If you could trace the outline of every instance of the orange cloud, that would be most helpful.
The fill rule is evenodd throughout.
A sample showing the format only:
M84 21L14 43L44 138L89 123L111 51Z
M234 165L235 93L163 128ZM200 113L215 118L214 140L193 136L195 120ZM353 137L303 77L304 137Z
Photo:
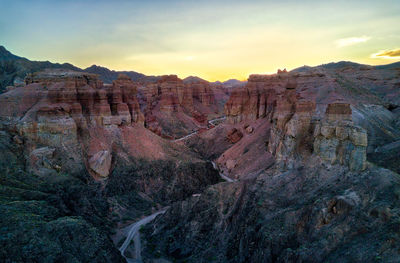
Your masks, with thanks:
M371 55L372 58L378 58L395 59L399 59L400 57L400 49L395 49L391 50L383 50L378 52Z

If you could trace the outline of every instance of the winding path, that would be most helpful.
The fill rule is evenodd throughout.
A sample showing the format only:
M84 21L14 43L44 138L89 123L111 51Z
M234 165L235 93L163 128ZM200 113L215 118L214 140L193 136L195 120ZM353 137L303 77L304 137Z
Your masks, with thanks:
M198 132L199 131L194 131L196 132L193 132L183 137L173 140L174 142L178 142L186 139L192 136L197 134Z
M198 130L197 130L193 132L180 138L172 140L174 141L172 142L177 142L182 141L195 135L200 131ZM214 122L222 120L224 120L227 118L224 116L219 118L213 119L208 121L208 124L214 125Z
M128 263L142 263L141 256L141 248L140 233L139 231L141 226L145 225L155 219L158 215L163 214L167 211L168 207L162 210L152 214L144 218L139 221L132 224L127 227L128 231L128 235L119 250ZM130 244L132 239L134 239L134 258L129 258L125 256L125 251ZM211 161L213 168L217 170L221 178L228 182L234 182L237 181L226 176L221 172L219 170L215 162ZM201 194L195 194L198 196Z
M228 177L221 172L219 170L216 164L214 163L216 162L211 161L212 164L214 169L218 171L221 178L228 182L236 182L236 180L234 179L232 179Z
M214 122L222 120L225 120L226 118L226 116L224 116L219 118L213 119L208 121L208 123L214 125Z
M122 245L119 249L121 253L122 256L126 259L128 263L138 262L142 262L141 259L141 248L140 235L139 231L141 226L146 224L150 222L156 218L157 216L166 212L167 208L152 214L149 216L144 218L139 221L132 224L128 227L129 229L128 234L126 239ZM134 259L128 258L124 255L125 251L129 245L132 239L133 238L134 238L134 242L135 252Z

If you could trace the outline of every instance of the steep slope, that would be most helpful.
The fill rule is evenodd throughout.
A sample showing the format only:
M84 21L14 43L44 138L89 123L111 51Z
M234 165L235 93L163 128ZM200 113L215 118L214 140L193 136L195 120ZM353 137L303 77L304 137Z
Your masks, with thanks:
M180 79L175 75L162 76L156 83L148 83L139 87L139 102L146 118L146 127L157 134L167 138L179 138L198 130L207 128L208 124L207 120L218 117L222 114L216 103L213 88L208 82L194 77L186 80L186 83Z
M398 194L400 187L398 175L386 170L373 167L363 173L351 173L339 167L306 167L286 171L272 170L260 175L254 180L232 183L223 183L210 187L199 197L194 197L183 202L174 204L165 214L159 217L143 231L146 235L146 247L142 253L149 263L154 258L164 258L177 262L354 262L372 261L396 262L399 256L398 208L399 200Z
M209 187L203 194L175 204L166 212L145 228L145 245L142 251L146 263L158 258L178 262L359 262L377 260L396 262L399 256L398 242L400 235L398 229L400 176L394 172L378 167L367 161L367 148L383 153L398 148L397 142L380 148L375 147L381 135L370 131L380 130L383 126L364 127L359 123L360 116L365 117L367 123L373 122L375 117L386 115L383 98L368 92L356 99L357 92L337 81L337 77L325 69L307 70L297 73L281 73L267 76L251 75L245 88L233 93L225 108L227 123L219 127L220 131L217 138L208 138L210 131L199 137L206 142L226 137L232 144L229 148L212 149L216 155L221 154L217 161L224 174L240 180L232 183L223 183ZM384 108L375 114L359 112L360 107L373 107ZM388 121L384 121L384 125L395 126ZM191 147L197 147L192 141Z
M0 148L1 201L0 206L2 213L1 227L2 241L1 261L25 262L29 260L41 261L120 262L122 258L110 238L113 229L149 213L153 210L187 198L220 181L218 173L209 162L204 161L185 147L161 138L144 127L144 117L138 104L136 84L125 75L121 75L110 85L105 85L93 74L64 70L47 70L29 75L26 79L27 86L14 87L0 96Z

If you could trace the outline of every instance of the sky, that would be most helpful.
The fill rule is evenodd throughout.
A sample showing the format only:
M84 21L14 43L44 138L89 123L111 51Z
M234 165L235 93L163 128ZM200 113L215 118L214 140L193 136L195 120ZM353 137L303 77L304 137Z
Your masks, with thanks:
M400 0L363 0L329 1L313 0L293 1L289 0L237 1L147 0L80 1L70 0L0 0L0 45L4 45L12 53L33 60L47 60L60 63L67 62L83 68L96 64L116 70L131 70L150 75L175 74L182 78L193 75L212 81L234 78L243 80L253 73L272 73L284 68L291 69L305 65L311 66L344 60L373 65L384 64L400 61Z

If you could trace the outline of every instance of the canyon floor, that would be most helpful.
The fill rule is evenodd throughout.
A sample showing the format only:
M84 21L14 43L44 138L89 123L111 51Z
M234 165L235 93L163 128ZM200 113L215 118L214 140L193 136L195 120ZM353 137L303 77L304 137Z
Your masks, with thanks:
M315 67L302 67L289 72L282 70L270 75L250 75L247 82L211 83L196 77L181 79L177 75L149 76L133 72L112 72L94 67L83 70L70 65L43 64L27 60L0 49L7 61L7 72L3 71L0 101L0 262L297 262L400 262L400 67L398 63L377 67L347 62L332 63Z

